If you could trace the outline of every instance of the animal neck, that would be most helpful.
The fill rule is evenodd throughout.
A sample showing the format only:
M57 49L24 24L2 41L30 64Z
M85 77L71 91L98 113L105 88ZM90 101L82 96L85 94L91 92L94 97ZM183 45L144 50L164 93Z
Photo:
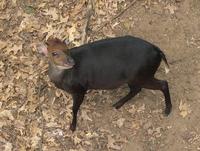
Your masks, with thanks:
M48 74L52 82L60 82L62 80L64 73L65 69L61 69L57 67L54 63L50 62L49 63L49 67Z

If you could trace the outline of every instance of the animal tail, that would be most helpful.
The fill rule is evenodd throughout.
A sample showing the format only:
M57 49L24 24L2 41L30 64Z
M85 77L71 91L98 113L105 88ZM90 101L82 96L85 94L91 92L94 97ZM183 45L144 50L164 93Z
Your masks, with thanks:
M159 52L161 56L163 61L164 61L165 68L165 72L166 74L170 71L168 62L164 53L157 47L157 49Z

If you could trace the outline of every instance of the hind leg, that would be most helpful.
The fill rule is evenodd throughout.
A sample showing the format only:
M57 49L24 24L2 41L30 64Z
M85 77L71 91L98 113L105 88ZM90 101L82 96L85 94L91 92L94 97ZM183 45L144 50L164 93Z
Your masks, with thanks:
M126 102L135 96L135 95L141 91L141 87L139 86L135 86L137 85L133 86L129 84L128 85L130 89L130 92L124 97L122 98L112 106L115 107L117 109L118 109L123 106Z
M165 99L165 106L166 104L165 113L167 115L169 115L171 111L172 107L170 95L168 86L168 82L163 80L160 80L153 78L149 80L143 84L142 85L143 89L144 88L155 90L159 90L163 92Z

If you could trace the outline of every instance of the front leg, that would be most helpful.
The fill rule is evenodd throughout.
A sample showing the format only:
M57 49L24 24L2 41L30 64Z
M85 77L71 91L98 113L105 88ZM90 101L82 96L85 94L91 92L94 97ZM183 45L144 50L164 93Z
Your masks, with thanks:
M86 91L81 91L83 92L72 93L73 102L72 113L73 117L72 122L70 126L70 130L73 131L75 131L77 122L77 113L79 109L81 104L82 104L84 98L85 92Z

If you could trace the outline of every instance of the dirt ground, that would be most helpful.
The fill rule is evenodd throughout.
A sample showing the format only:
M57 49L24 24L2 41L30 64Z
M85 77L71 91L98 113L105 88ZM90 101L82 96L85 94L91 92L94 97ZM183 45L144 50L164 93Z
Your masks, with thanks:
M90 30L87 41L92 41L112 36L133 35L147 40L159 46L166 54L170 67L170 72L165 75L163 63L155 76L161 79L166 79L169 83L170 90L173 107L172 113L167 118L163 114L164 104L162 92L156 91L144 90L119 110L113 109L112 104L127 93L129 88L125 85L116 90L108 91L90 91L87 95L78 115L78 121L77 130L73 133L69 130L69 126L71 119L71 109L72 103L71 98L68 94L57 89L50 82L47 75L47 60L36 52L35 48L35 44L44 40L52 35L62 38L66 37L72 42L72 46L80 44L81 26L85 18L73 17L84 15L83 1L64 1L60 0L44 2L39 1L11 0L6 1L2 0L0 3L0 74L0 150L13 151L33 150L64 151L114 151L114 150L125 151L196 151L200 150L200 58L200 0L139 0L119 17L110 23L97 33L94 32L101 26L103 22L110 19L127 6L132 1L117 0L117 5L113 0L103 1L96 1L95 8L96 13L92 19L90 26Z

